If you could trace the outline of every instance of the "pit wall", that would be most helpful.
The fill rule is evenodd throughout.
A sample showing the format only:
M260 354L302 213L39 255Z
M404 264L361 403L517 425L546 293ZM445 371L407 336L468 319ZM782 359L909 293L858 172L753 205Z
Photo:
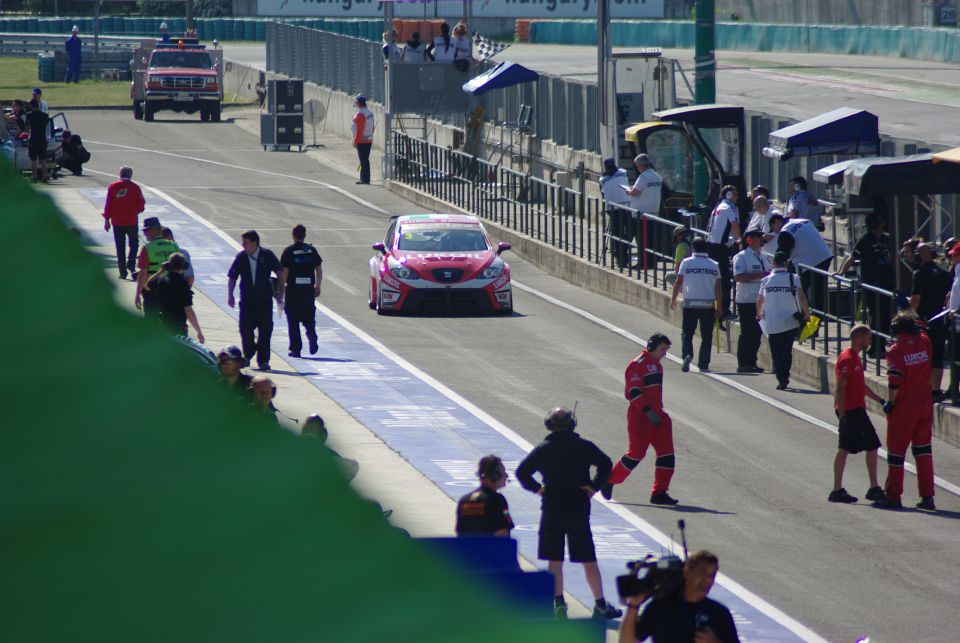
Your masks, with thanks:
M717 22L716 27L716 49L727 50L890 56L942 62L960 62L960 30L947 28L783 24L730 22ZM616 20L611 23L613 46L632 47L655 46L663 48L691 49L695 47L695 24L691 21L664 20L660 21L636 21ZM596 45L596 20L586 20L531 21L530 43Z

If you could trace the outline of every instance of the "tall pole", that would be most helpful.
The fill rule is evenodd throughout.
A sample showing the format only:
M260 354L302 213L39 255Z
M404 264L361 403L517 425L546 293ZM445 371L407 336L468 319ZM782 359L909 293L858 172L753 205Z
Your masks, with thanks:
M94 81L98 81L100 74L99 47L99 39L101 23L100 16L101 0L96 0L95 5L94 30L94 60L93 77Z
M715 44L715 0L696 0L695 47L695 103L699 105L716 102L716 67ZM696 204L704 203L709 193L709 175L704 159L695 153L694 194Z
M392 48L388 47L388 54L385 62L384 85L384 153L382 157L382 176L384 180L393 179L393 156L394 152L392 137L393 116L392 107L392 89L391 76L393 68L393 57ZM386 43L392 45L393 41L394 2L382 2L384 10L384 31L386 35Z
M185 15L186 29L188 32L194 30L194 13L193 0L185 0Z
M610 20L610 0L598 0L597 5L597 76L598 80L599 136L600 149L602 158L611 157L618 158L617 124L616 119L616 91L613 72L612 51L612 45L609 34Z

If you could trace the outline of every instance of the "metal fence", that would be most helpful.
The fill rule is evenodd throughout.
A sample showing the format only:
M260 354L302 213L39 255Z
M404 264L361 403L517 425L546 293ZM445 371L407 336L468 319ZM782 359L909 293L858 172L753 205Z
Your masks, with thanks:
M667 277L677 269L674 260L674 228L681 222L680 215L673 219L613 205L579 191L524 174L464 153L395 132L393 143L393 165L394 179L466 211L607 269L614 270L667 292L674 281ZM896 293L810 266L798 265L797 269L807 291L815 293L811 298L811 312L822 319L819 333L809 340L811 348L827 355L838 354L846 344L850 327L861 321L870 324L882 340L890 341L889 321L895 308ZM877 374L883 372L882 352L877 352L871 360L871 370ZM705 230L690 225L691 233L705 235Z
M385 104L385 81L382 54L379 44L358 38L297 26L273 22L267 25L266 52L266 66L268 70L280 73L350 94L362 93L370 100Z

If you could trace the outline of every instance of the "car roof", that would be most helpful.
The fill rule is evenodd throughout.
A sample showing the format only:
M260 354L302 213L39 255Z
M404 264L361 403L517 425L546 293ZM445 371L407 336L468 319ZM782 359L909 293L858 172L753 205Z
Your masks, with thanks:
M453 214L416 214L414 215L405 215L399 216L397 221L399 226L410 224L415 224L419 225L428 224L441 224L480 225L480 220L476 217L471 215Z

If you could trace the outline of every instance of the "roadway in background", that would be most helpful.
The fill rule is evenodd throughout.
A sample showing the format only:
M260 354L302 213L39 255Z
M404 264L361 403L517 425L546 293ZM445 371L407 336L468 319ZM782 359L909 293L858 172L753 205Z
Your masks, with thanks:
M379 317L366 306L369 245L383 237L388 216L365 207L329 186L353 193L394 214L420 210L379 187L355 187L353 179L297 153L264 153L255 137L231 125L230 110L221 124L206 124L164 113L152 124L109 112L83 111L71 115L71 126L82 134L94 156L89 168L112 173L122 164L134 166L136 178L171 195L235 238L248 227L260 231L265 246L278 251L290 242L289 231L294 223L304 222L325 261L322 303L534 444L543 438L542 416L547 409L579 400L578 414L583 433L616 459L626 447L622 370L640 348L632 341L521 289L515 289L516 314L511 317ZM652 452L614 498L666 534L675 534L677 518L687 519L689 545L713 549L721 556L721 570L829 640L850 641L869 633L878 641L939 641L952 628L956 602L955 564L960 555L960 498L938 489L939 516L910 511L888 513L860 505L845 506L826 503L837 436L713 379L696 374L681 374L675 364L665 363L665 399L674 424L678 470L671 491L683 504L673 509L648 505L653 464ZM508 253L515 280L642 336L665 329L679 347L679 332L652 315L567 284ZM823 421L834 422L830 397L812 391L776 392L772 376L736 376L732 378ZM938 476L960 484L960 451L937 441L934 448ZM846 488L860 497L868 486L861 457L849 461ZM733 355L714 355L713 370L727 374L736 370ZM64 187L102 187L104 178L65 178ZM915 503L916 480L907 476L905 502ZM186 158L214 160L218 166ZM605 578L609 594L614 579Z
M960 129L952 125L958 122L957 109L960 105L960 65L887 57L728 51L719 51L718 55L717 102L740 105L749 110L802 120L842 106L865 109L879 116L881 133L948 146L960 146ZM514 44L494 59L519 63L541 72L592 81L596 79L596 47L583 46ZM265 69L265 47L261 44L251 45L229 45L224 48L226 59ZM662 55L679 60L693 86L693 50L665 49ZM686 86L677 80L678 97L689 97ZM638 47L655 46L655 43L638 43ZM630 48L616 48L615 52L628 52Z

